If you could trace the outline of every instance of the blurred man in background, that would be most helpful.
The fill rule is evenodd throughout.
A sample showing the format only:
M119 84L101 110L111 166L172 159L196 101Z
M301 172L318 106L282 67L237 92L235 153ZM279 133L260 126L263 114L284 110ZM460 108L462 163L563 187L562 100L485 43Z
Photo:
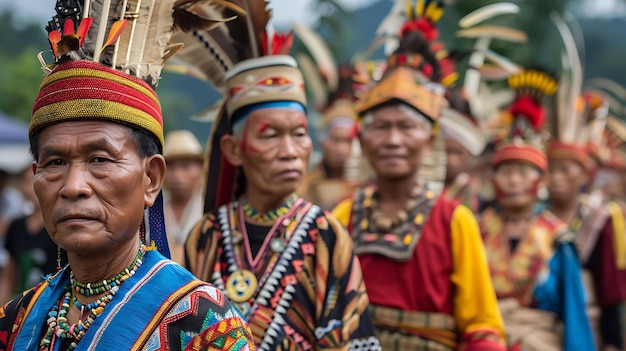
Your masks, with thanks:
M190 231L195 223L202 217L203 210L202 205L201 179L203 167L203 154L202 147L197 139L190 131L184 130L170 132L165 140L164 154L167 164L165 183L164 214L169 246L172 260L180 264L184 264L184 244Z

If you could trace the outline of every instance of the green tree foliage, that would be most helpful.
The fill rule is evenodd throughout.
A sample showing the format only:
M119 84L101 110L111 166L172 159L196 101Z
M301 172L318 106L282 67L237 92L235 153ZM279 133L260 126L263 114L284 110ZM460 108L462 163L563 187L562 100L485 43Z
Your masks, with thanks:
M350 25L350 21L354 19L353 14L345 9L339 0L316 0L312 5L313 10L320 15L319 22L316 28L327 37L335 39L327 42L332 53L339 58L352 54L347 51L346 42L350 41L354 33Z
M0 54L0 110L10 115L25 121L29 121L31 107L44 74L37 59L37 53L48 46L44 30L35 24L24 25L16 23L10 11L0 14L0 43L2 47Z

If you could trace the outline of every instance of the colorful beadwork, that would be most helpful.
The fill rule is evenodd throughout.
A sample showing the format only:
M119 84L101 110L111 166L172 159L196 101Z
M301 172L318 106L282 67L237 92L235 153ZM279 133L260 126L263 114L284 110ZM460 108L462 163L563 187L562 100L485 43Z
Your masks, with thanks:
M129 267L115 277L94 285L108 293L95 301L86 305L79 302L77 298L73 296L73 292L77 292L86 296L98 294L95 289L91 284L78 283L70 272L71 286L65 286L63 297L55 303L49 312L47 322L48 328L44 337L40 343L40 350L46 350L52 347L56 338L65 339L73 339L67 350L72 351L76 348L78 343L82 338L98 316L103 313L106 306L113 298L119 289L119 286L127 279L134 274L141 265L146 248L142 246L137 255ZM81 319L78 324L69 325L67 321L67 316L72 306L75 306L81 310ZM90 311L87 318L83 323L82 316L85 310ZM83 294L82 290L90 294Z
M247 200L243 198L239 201L243 207L244 212L246 217L255 221L267 223L272 223L289 212L298 197L296 194L292 194L282 205L275 209L271 210L267 212L262 212L257 210L250 206Z
M112 288L120 284L122 277L127 275L137 267L135 267L141 260L145 251L145 247L141 247L132 263L123 271L114 277L98 283L82 283L76 280L72 272L70 272L70 280L72 287L75 292L85 296L99 295L108 291Z

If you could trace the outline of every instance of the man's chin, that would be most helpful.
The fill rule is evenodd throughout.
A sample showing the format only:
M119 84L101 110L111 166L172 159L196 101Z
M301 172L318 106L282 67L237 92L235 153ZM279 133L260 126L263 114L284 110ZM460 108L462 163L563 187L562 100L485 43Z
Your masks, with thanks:
M568 195L563 193L555 192L550 192L550 200L556 201L558 202L562 202L570 200L571 196Z
M392 181L398 181L406 179L412 176L417 173L415 172L402 171L398 170L398 171L387 170L383 172L377 172L379 178Z
M297 191L301 183L301 179L300 181L288 181L273 189L272 193L277 195L278 196L284 196L284 197L288 196Z

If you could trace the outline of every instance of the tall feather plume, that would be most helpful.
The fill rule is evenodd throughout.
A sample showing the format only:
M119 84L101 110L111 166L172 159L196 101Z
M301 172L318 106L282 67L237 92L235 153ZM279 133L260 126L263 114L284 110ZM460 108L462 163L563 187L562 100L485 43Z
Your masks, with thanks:
M199 30L188 32L176 31L172 38L172 42L180 42L185 45L177 54L179 58L195 65L208 77L216 89L220 90L224 88L225 82L225 73L235 64L246 59L261 56L266 33L265 29L271 15L265 0L223 0L215 2L208 1L204 3L204 13L216 18L230 19L228 21L217 23L209 29Z
M153 86L157 84L163 64L181 45L169 45L174 23L174 16L177 16L179 27L189 30L204 28L222 18L200 18L194 21L188 19L204 15L204 13L187 13L187 11L195 11L198 3L209 4L220 3L225 0L57 0L56 7L57 12L46 28L49 33L49 38L57 61L69 59L90 59L130 74L137 76Z
M173 7L175 0L128 0L127 8L122 11L123 19L128 19L130 23L121 35L112 62L113 66L120 67L126 72L141 78L154 86L157 84L167 51L171 36L174 21L173 16Z
M512 14L518 14L520 10L519 5L512 3L501 2L484 6L464 16L459 22L459 26L462 28L469 28L477 25L483 22L493 18L501 15Z
M105 33L108 33L111 27L121 16L122 0L106 1L109 5L105 8L105 0L86 0L85 3L83 17L92 17L92 28L88 32L83 45L82 49L88 57L94 58L97 52L101 50L103 42L99 45L97 44L99 36L104 38ZM108 51L107 55L112 54L112 51ZM106 11L106 18L102 18Z
M226 18L220 17L216 7L218 6L228 8L239 15L245 15L245 10L238 5L227 0L177 0L174 5L174 27L185 32L193 30L209 30L215 28L221 23L234 19L236 17Z
M520 8L517 4L505 2L484 6L464 16L459 22L459 26L464 29L456 33L460 37L476 39L473 52L468 61L469 65L465 73L464 83L464 90L468 100L473 108L478 105L485 104L485 101L480 101L481 73L476 70L483 66L488 56L487 51L494 39L516 42L522 42L527 40L524 33L511 29L481 25L485 22L496 17L507 15L514 15L520 12ZM501 64L504 60L498 60Z
M338 69L334 58L328 47L320 35L307 27L299 23L294 23L294 32L305 45L319 68L320 73L323 75L327 83L329 90L335 90L339 84Z
M606 78L593 78L586 83L588 87L603 93L609 102L609 108L611 113L621 117L626 116L626 89L618 83Z
M567 23L558 14L552 13L551 18L560 34L564 45L566 62L563 63L570 77L566 78L568 84L564 86L560 85L559 89L567 89L566 92L562 92L557 95L558 111L556 115L558 119L556 125L558 129L554 131L559 139L569 142L574 142L581 131L582 124L580 113L577 108L577 103L582 92L583 74L583 70L576 41Z

